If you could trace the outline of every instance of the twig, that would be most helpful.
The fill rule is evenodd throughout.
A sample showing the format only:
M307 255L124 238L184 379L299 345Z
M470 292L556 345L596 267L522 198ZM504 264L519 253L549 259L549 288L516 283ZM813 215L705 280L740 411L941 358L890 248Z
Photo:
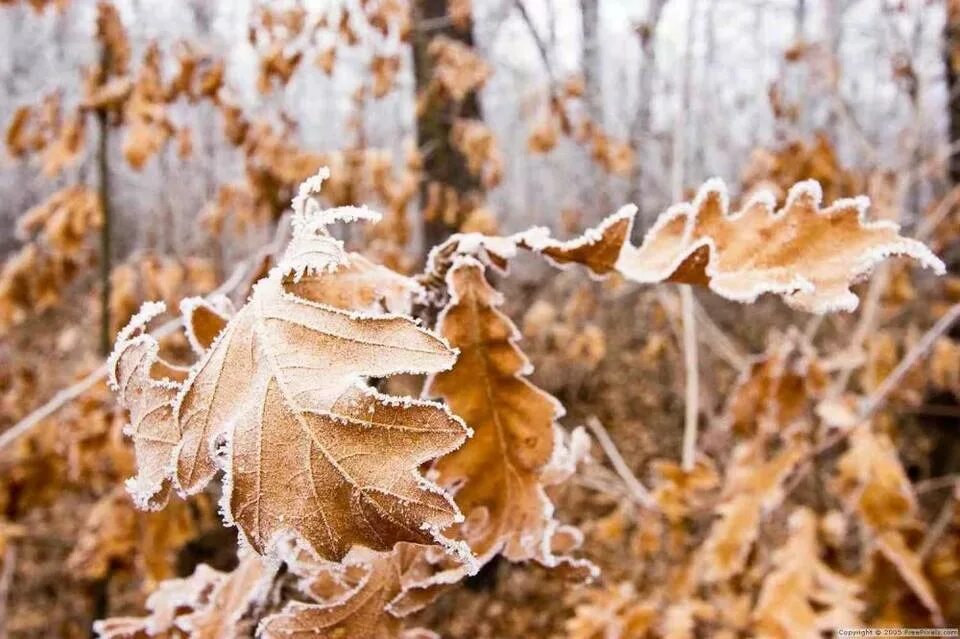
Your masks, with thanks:
M616 472L623 481L635 501L646 508L651 509L656 509L656 504L649 492L633 473L628 466L614 443L600 421L594 416L589 416L585 423L594 435Z
M859 417L865 419L872 415L887 396L916 363L953 324L960 316L960 303L952 306L944 316L934 324L920 340L907 354L874 392L860 404Z
M699 383L696 322L692 289L687 285L681 285L680 290L685 372L685 417L681 460L683 469L689 472L695 466L696 443L699 409ZM675 202L683 197L683 186L686 176L687 124L690 99L694 26L698 8L696 0L692 0L687 9L682 85L677 98L676 115L673 128L672 179L672 196Z
M9 542L3 557L2 571L0 571L0 639L6 639L7 635L7 623L8 617L7 613L9 596L15 571L16 557L16 546L11 542Z
M929 235L933 232L940 223L954 208L960 200L960 184L951 189L948 193L938 204L935 210L923 220L915 235L919 241L925 241Z
M682 313L684 362L685 374L685 416L682 449L682 469L688 472L694 468L696 456L696 446L699 412L699 392L698 353L693 294L690 285L681 285L680 290Z
M748 365L748 358L736 344L733 339L718 326L699 302L693 297L695 317L698 326L703 328L703 335L700 341L706 345L710 350L724 359L737 371L743 371Z
M29 432L40 423L80 396L107 376L108 370L105 362L78 382L56 393L52 398L8 429L0 435L0 451ZM242 284L249 273L257 264L257 260L245 260L236 267L229 278L207 297L229 294ZM177 318L165 323L152 332L155 337L160 338L170 335L181 326L182 318ZM278 225L277 237L284 235L289 224L284 217ZM276 238L270 246L272 250L277 244Z
M537 30L525 6L521 0L514 0L514 5L526 25L531 36L534 40L536 46L545 70L547 74L551 96L555 97L555 77L547 45Z
M914 486L914 492L919 495L949 487L953 487L960 484L960 474L951 474L927 479L917 482Z
M947 331L960 316L960 302L951 307L923 336L887 376L876 390L867 398L860 403L856 416L851 420L850 425L839 428L819 445L807 454L793 480L785 490L788 495L800 482L812 466L812 460L844 440L873 415L882 404L886 397L900 381L903 377L933 345L939 337Z
M876 326L883 292L886 288L888 280L888 265L884 263L878 267L870 282L869 287L864 299L860 316L852 334L851 340L846 350L852 354L861 351L868 335L873 332ZM830 396L837 397L845 391L853 370L853 366L847 366L840 373L829 394Z
M951 493L947 498L932 525L925 536L918 550L918 556L921 562L925 560L946 531L952 521L956 502L956 496Z

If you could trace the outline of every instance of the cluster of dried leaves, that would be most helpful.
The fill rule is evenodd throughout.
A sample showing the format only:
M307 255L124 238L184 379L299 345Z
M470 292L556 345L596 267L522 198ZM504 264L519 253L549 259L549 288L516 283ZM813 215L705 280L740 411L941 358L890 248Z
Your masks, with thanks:
M146 327L164 304L146 304L119 335L109 365L111 384L129 414L138 472L126 483L135 503L148 510L174 506L222 475L221 514L239 533L244 559L227 575L202 566L188 579L161 584L148 603L148 617L104 620L97 629L105 637L155 636L173 630L193 636L220 636L256 626L263 636L367 637L428 636L401 622L499 555L512 562L534 561L575 582L597 576L593 563L570 555L582 542L581 530L557 522L548 490L573 475L590 446L584 429L567 432L556 423L564 412L559 402L527 379L532 367L517 345L518 330L498 308L503 302L489 279L527 248L559 264L583 264L597 277L614 273L641 283L675 281L703 285L728 298L749 302L762 293L775 293L793 306L819 312L857 305L849 286L888 255L906 255L937 271L943 266L922 244L900 237L892 224L864 221L863 201L841 201L821 210L816 182L796 186L779 212L763 197L731 216L722 184L708 182L694 201L666 211L638 248L628 242L633 209L625 209L575 241L556 242L537 229L509 237L457 234L433 250L424 273L414 280L349 251L326 230L332 223L380 219L368 209L347 206L323 210L316 197L326 171L304 183L294 201L293 236L280 262L258 283L242 308L192 297L181 304L185 329L196 359L187 369L167 362ZM677 557L697 544L696 558L669 566L665 587L645 596L628 585L595 591L570 622L571 637L635 636L659 626L662 636L687 637L700 624L719 630L785 636L800 627L811 633L858 621L867 604L862 579L821 561L821 528L842 542L849 522L862 526L872 549L894 567L903 584L938 621L942 612L909 536L920 526L912 493L892 444L865 417L844 421L842 403L820 401L827 381L824 365L792 334L751 365L725 411L729 460L721 477L708 458L688 472L665 460L656 463L658 481L639 523L637 553ZM824 438L843 430L851 445L836 462L835 498L846 508L823 516L799 507L791 514L783 547L767 557L755 554L766 519L777 513ZM399 374L427 375L421 400L385 393ZM719 516L704 533L695 534L687 523L707 508Z
M409 145L403 158L366 146L360 121L366 99L390 95L403 64L397 48L415 37L407 3L383 0L344 6L317 17L301 8L257 10L248 37L259 58L259 92L283 91L306 59L332 76L340 52L363 43L370 73L354 96L354 147L321 154L300 148L294 121L244 112L225 86L225 63L180 42L172 77L159 44L150 44L136 67L120 15L109 1L97 5L101 63L87 70L84 97L65 117L58 93L16 111L5 133L13 157L37 156L46 174L56 175L82 158L89 114L124 130L124 159L137 170L173 143L182 160L191 155L191 133L172 116L182 106L208 101L222 114L225 138L245 160L243 180L220 187L201 217L211 235L273 223L294 199L294 236L276 265L268 254L239 296L204 298L218 283L212 262L145 254L113 268L110 310L119 333L108 372L117 403L100 384L3 453L1 468L0 568L41 511L65 492L81 495L85 511L75 546L59 553L73 579L96 584L123 573L146 604L145 615L110 617L94 626L102 637L437 637L419 623L433 606L507 562L537 564L568 593L565 632L572 639L717 636L815 636L841 626L940 624L959 615L960 490L954 487L937 519L928 526L919 490L909 481L900 430L846 387L854 370L863 395L877 392L918 336L880 332L846 352L822 354L798 331L774 337L766 353L740 367L741 380L709 424L694 468L684 469L661 450L644 464L650 492L621 466L613 477L588 457L591 441L584 428L564 429L562 402L532 382L533 369L497 288L524 250L561 266L580 265L613 292L626 282L688 284L746 304L771 293L795 309L820 314L857 307L852 287L889 256L905 256L939 273L944 266L923 243L901 237L894 223L866 221L866 190L885 219L892 218L889 175L860 175L842 168L826 138L755 154L744 177L745 203L734 213L721 183L711 180L692 199L663 213L638 246L630 241L636 208L627 206L575 240L557 241L541 228L502 238L482 193L501 182L505 162L490 129L477 117L452 117L448 141L479 188L469 193L426 177L421 151ZM83 186L65 188L22 216L18 231L28 243L0 271L0 332L56 304L75 275L92 263L88 237L104 223L100 196ZM575 371L574 395L610 354L593 289L581 287L556 307L542 300L526 309L521 326L541 367ZM531 152L549 153L564 135L587 147L600 167L617 176L630 174L634 151L587 116L583 83L575 78L554 89L528 139ZM490 79L491 67L463 41L437 35L425 47L432 73L417 97L418 115L440 106L454 113ZM960 343L945 335L935 342L928 366L904 375L889 397L916 408L927 391L960 393ZM433 249L423 274L412 277L407 210L423 187L424 219L461 231ZM562 523L576 514L555 512L559 494L580 482L610 490L619 503L611 513L574 526ZM44 381L25 365L0 373L0 415L10 422L26 414ZM240 550L223 565L181 565L191 545L217 533L217 495L224 523L237 529ZM653 333L632 360L643 374L670 349L669 339ZM329 234L331 224L377 220L362 232L363 255ZM150 320L179 304L185 332L161 337L147 331ZM891 270L886 302L918 299L905 269ZM592 559L604 567L607 581L581 588L600 572L579 550L585 537L615 551ZM448 11L456 30L470 30L470 2L453 0ZM81 336L67 329L54 340L59 353L80 351ZM385 219L355 204L372 201L385 207ZM934 212L939 229L957 223ZM635 422L632 439L650 436ZM946 298L960 298L952 278ZM132 499L116 485L124 476Z
M584 104L585 88L581 78L575 77L567 80L557 89L553 90L531 129L527 141L527 147L533 153L550 153L557 145L563 135L588 149L592 160L607 173L623 177L629 176L634 166L634 150L628 142L617 138L605 131L602 125L589 115Z
M0 269L0 335L31 316L54 306L61 300L66 286L94 261L87 238L103 225L103 213L98 195L88 188L76 186L65 188L53 194L42 203L27 211L19 220L15 233L26 242L17 252L6 260Z

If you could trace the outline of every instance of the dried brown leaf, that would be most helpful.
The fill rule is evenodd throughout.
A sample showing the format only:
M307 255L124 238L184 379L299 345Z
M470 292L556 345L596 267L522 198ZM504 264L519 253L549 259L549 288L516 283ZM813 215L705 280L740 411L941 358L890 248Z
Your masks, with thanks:
M802 508L792 513L789 520L790 535L785 544L775 551L772 558L773 570L764 578L753 614L757 636L774 638L803 637L819 637L825 632L843 628L859 627L864 605L859 598L861 587L855 581L836 572L820 559L816 515L808 509Z
M600 276L615 270L634 281L648 284L664 281L705 286L727 299L749 303L765 292L779 295L792 307L815 313L855 309L859 299L848 288L889 256L908 256L938 273L944 272L944 265L923 243L900 236L896 225L888 221L865 222L866 198L839 200L821 210L821 189L816 181L801 182L792 186L783 209L775 212L773 197L757 196L738 212L731 215L725 187L719 180L710 180L702 187L693 202L675 205L660 216L638 248L627 241L635 207L625 207L598 227L572 242L561 243L545 237L542 231L532 231L521 236L521 244L544 254L561 263L583 263ZM623 243L616 252L617 240Z
M758 536L761 523L765 514L780 504L784 497L783 484L804 456L804 447L796 444L785 448L768 460L764 459L761 446L756 440L738 445L734 450L728 469L723 491L723 500L716 510L720 517L712 526L701 550L701 578L707 582L718 582L731 578L743 569L750 551Z
M460 446L468 430L440 404L378 394L362 382L366 377L384 377L400 373L431 373L451 366L456 355L445 342L404 315L366 308L341 309L327 302L344 299L334 291L349 288L336 280L342 268L351 286L358 275L374 287L371 271L349 267L362 263L346 254L341 243L326 234L325 224L358 216L355 209L321 212L313 198L320 181L306 182L295 201L295 239L282 264L256 285L248 303L235 314L194 368L175 400L173 427L180 433L171 464L174 485L183 493L199 492L221 467L226 471L223 511L228 522L238 525L243 540L262 554L289 535L298 538L323 558L338 560L355 544L386 551L399 541L430 543L440 540L439 531L458 520L459 512L447 494L418 474L419 466ZM384 294L367 293L360 299L366 304L397 298L396 280L384 277ZM322 278L328 286L310 288L309 279ZM320 290L319 300L298 296L287 287L304 295Z
M499 550L512 561L536 560L550 567L568 559L554 556L549 543L557 527L551 503L543 487L564 477L550 477L552 463L566 454L556 421L564 412L558 401L525 379L533 367L516 345L520 332L498 308L503 300L486 280L483 265L473 257L458 257L446 276L451 299L437 321L440 332L461 352L452 370L438 373L430 380L426 393L440 397L474 429L474 435L464 446L439 460L436 467L442 485L457 486L456 502L474 524L469 535L474 552L485 557ZM480 525L470 516L479 511L485 514Z
M394 609L394 603L404 595L405 590L420 580L425 566L423 556L430 548L415 544L399 543L391 553L377 553L359 547L344 558L343 564L307 562L306 566L294 564L290 567L295 573L308 575L302 582L302 589L313 597L318 603L289 602L279 613L264 618L258 630L267 639L291 638L336 639L343 637L354 639L392 639L399 636L402 626L402 619L410 610L401 613Z
M138 468L137 475L126 484L139 508L155 509L163 507L169 497L172 453L180 438L174 415L174 403L182 385L169 374L171 367L158 358L159 344L145 330L148 322L166 308L161 304L147 304L118 335L108 366L109 381L121 406L129 411L130 423L124 431L133 439Z

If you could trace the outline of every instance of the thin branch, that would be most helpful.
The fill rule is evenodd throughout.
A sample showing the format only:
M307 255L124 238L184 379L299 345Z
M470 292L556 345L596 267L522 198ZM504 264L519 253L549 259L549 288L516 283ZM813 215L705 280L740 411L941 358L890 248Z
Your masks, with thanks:
M7 635L8 605L9 596L13 582L14 575L17 556L15 544L11 540L8 544L2 560L2 570L0 570L0 639L6 639Z
M946 500L933 523L922 541L918 551L918 556L921 562L925 560L940 540L952 522L957 498L953 495L949 495Z
M547 74L550 87L551 95L554 95L555 89L555 77L547 46L545 42L537 30L525 6L521 0L514 0L514 5L520 14L527 27L530 34L534 41Z
M685 417L682 450L682 466L685 471L691 471L695 464L697 431L699 414L699 383L697 343L693 293L689 286L681 285L680 290L685 372ZM690 100L694 25L698 7L696 0L691 0L686 20L686 31L682 85L677 97L676 114L673 130L672 177L672 196L674 201L682 200L686 166L687 119Z
M695 318L699 327L703 328L703 335L700 340L704 344L714 353L720 356L737 371L743 371L748 365L748 357L736 344L733 339L718 326L699 302L693 297Z
M861 308L861 313L857 323L853 330L851 340L845 352L852 353L857 353L861 351L868 336L875 331L879 317L880 303L889 279L889 266L885 263L878 267L871 280ZM834 397L838 396L845 391L854 368L858 364L854 362L841 371L829 394Z
M682 449L682 468L688 472L694 469L696 457L696 444L699 414L699 393L698 352L693 292L689 285L681 285L680 290L682 313L684 364L685 376L685 416Z
M928 237L937 227L940 223L955 207L960 200L960 184L950 190L945 197L941 199L936 208L929 216L925 217L915 235L919 241L925 241Z
M960 303L952 306L927 332L920 340L907 354L874 392L860 404L859 416L863 419L870 417L882 403L886 397L917 362L952 325L960 318Z
M614 443L600 421L595 416L591 416L585 421L588 427L594 435L616 472L623 481L635 501L644 507L652 510L656 508L656 504L649 492L633 473L628 466Z
M960 485L960 474L951 474L927 479L917 482L914 486L914 492L919 495L945 488L951 488Z
M944 334L960 317L960 302L951 307L923 336L887 376L876 390L867 398L861 402L855 418L851 420L850 425L839 428L819 445L806 454L797 473L785 491L788 495L797 486L812 466L812 460L843 441L874 414L889 394L922 356L926 354L940 336Z

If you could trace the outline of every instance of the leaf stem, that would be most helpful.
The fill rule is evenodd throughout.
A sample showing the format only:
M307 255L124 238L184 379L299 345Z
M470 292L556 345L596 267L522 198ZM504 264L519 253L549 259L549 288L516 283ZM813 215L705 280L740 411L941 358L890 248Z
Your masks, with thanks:
M630 469L599 419L594 416L589 416L585 423L593 434L618 475L622 480L632 497L641 505L649 509L656 509L656 505L650 493Z
M696 446L699 411L699 395L698 350L694 309L694 299L691 287L687 285L680 285L680 291L683 333L684 366L685 372L685 413L682 450L682 468L688 472L694 468L696 456Z

